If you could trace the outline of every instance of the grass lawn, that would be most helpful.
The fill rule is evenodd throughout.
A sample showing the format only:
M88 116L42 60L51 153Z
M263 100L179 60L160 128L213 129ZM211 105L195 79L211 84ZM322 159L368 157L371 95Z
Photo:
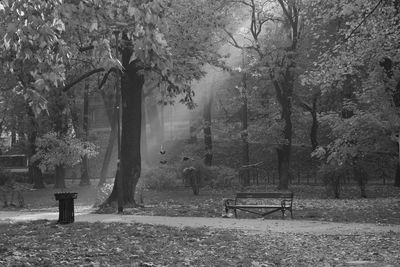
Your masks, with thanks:
M256 235L244 232L229 230L213 230L202 228L193 229L189 228L180 229L167 227L136 224L100 223L76 223L68 225L59 225L49 221L38 221L29 223L0 224L0 266L252 266L256 267L267 266L400 266L400 260L399 248L400 244L400 234L388 233L369 235L317 235L269 233ZM352 265L351 262L356 263L363 262L367 265Z

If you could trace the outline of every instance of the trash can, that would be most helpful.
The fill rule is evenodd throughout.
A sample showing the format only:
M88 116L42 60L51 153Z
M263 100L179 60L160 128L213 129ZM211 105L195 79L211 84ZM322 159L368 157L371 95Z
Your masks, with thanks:
M63 224L73 223L74 221L74 201L77 197L77 193L64 192L62 193L55 193L55 199L60 202L59 203L59 216L58 223Z

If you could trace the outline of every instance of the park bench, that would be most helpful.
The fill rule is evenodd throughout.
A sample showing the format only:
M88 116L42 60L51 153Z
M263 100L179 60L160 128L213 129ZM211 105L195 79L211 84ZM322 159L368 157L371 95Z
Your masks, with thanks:
M224 202L226 214L230 210L234 210L235 217L237 217L237 210L240 210L259 215L263 217L274 212L278 211L282 211L282 217L283 219L287 210L291 212L291 218L293 218L292 208L293 200L293 192L237 192L235 199L226 199Z

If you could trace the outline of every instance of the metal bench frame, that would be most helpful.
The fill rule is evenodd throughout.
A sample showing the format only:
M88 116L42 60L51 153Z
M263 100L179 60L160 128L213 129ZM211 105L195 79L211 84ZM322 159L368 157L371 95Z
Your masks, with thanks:
M284 218L286 210L290 211L291 217L293 219L293 213L292 209L293 203L293 192L250 192L248 193L244 192L240 192L236 194L235 199L225 199L224 204L226 213L228 213L230 209L234 210L235 217L237 218L237 210L241 210L247 212L259 215L263 217L277 211L282 211L282 218ZM280 199L280 205L274 204L244 204L240 203L245 199ZM267 210L269 211L259 211L259 209Z

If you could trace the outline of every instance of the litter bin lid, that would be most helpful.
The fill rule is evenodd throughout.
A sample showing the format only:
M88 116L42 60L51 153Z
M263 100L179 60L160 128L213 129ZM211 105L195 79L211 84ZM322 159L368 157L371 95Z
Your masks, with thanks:
M67 199L76 199L77 197L77 193L69 192L61 192L59 193L55 193L54 196L55 194L55 198L56 200Z

